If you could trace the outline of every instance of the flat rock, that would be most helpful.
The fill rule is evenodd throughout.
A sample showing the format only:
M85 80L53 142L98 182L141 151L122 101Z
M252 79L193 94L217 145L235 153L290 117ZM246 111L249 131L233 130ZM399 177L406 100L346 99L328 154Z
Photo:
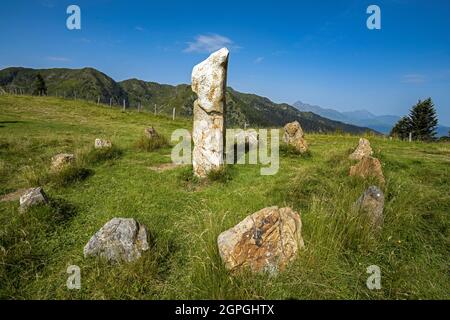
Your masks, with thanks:
M19 189L17 190L4 195L0 196L0 202L4 202L15 201L19 200L22 195L24 194L27 189Z
M294 147L298 152L302 153L306 152L308 149L308 145L304 137L304 133L299 122L298 121L294 121L294 122L286 124L284 127L284 142Z
M383 214L385 198L383 192L376 186L370 186L361 196L356 202L355 205L358 211L366 216L370 224L374 229L378 229L382 227L383 222L384 218Z
M385 184L385 179L382 171L382 167L380 161L376 158L369 156L364 156L355 166L351 166L349 176L355 176L363 178L374 177L378 179L380 183Z
M37 187L35 188L31 188L26 190L22 196L20 196L19 202L20 204L19 211L22 212L26 211L29 208L40 204L44 204L48 203L48 199L45 193L44 192L42 187Z
M227 269L233 271L240 271L247 268L253 272L267 272L271 274L275 274L279 271L283 270L287 264L296 258L298 250L304 246L301 231L302 224L299 214L295 212L290 208L279 208L275 206L263 209L249 216L232 228L222 233L218 237L218 246L220 255Z
M96 138L95 141L94 145L95 149L110 148L112 147L112 145L111 141L103 139Z
M97 232L91 238L84 248L84 257L97 256L105 259L111 262L131 262L136 260L141 257L141 253L149 249L149 246L147 240L147 231L145 227L137 222L136 220L128 218L114 218L108 222Z
M65 153L61 153L52 157L51 170L56 171L58 171L68 166L73 164L75 162L75 158L74 154Z
M359 141L357 148L354 151L349 157L349 159L354 160L360 160L365 156L371 156L373 155L373 151L370 144L369 140L368 140L364 138L360 138Z

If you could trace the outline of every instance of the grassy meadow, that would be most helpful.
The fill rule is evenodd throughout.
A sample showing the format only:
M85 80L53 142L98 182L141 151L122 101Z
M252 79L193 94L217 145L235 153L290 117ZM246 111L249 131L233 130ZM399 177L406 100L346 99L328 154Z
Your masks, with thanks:
M380 234L370 233L350 207L367 187L377 182L348 177L348 171L352 163L347 157L357 144L359 137L349 135L306 134L311 153L305 158L282 150L278 175L261 177L258 165L235 165L227 167L227 178L204 182L191 178L191 167L179 167L164 171L153 168L170 162L171 147L162 142L161 148L143 147L140 141L144 128L151 125L168 139L175 128L191 128L191 120L170 118L132 111L127 112L92 103L54 98L4 95L0 97L0 198L17 190L42 185L50 198L50 205L33 208L22 215L18 211L19 201L0 201L0 298L5 299L450 299L449 255L450 169L450 144L392 141L383 137L369 137L376 156L382 161L386 183L382 188L386 197L384 226ZM218 234L240 222L246 216L266 206L290 206L301 214L305 247L289 267L277 276L227 273L221 262L216 243ZM113 217L131 217L148 227L150 249L135 263L115 265L83 256L83 247L97 230ZM49 171L52 156L62 152L76 153L78 163L71 169L56 175ZM368 290L366 267L377 264L381 269L381 290ZM68 290L66 284L70 264L81 267L81 290ZM95 138L109 138L115 146L111 151L96 152L93 148Z

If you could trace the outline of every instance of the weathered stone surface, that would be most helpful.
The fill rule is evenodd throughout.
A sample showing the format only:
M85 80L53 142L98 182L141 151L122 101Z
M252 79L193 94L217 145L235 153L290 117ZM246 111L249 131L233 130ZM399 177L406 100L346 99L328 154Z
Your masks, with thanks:
M279 208L275 206L263 209L249 216L232 228L220 234L218 238L218 246L220 255L224 263L226 268L232 271L238 271L248 268L254 272L267 272L275 274L279 271L284 269L286 265L296 257L298 250L304 246L301 231L302 224L299 214L288 208Z
M97 149L107 148L111 148L112 146L112 145L111 141L97 138L96 140L95 138L95 143L94 147Z
M227 69L229 52L225 47L212 54L204 61L194 67L192 73L192 90L197 94L198 98L194 103L193 114L194 114L193 135L194 146L193 155L193 164L194 174L199 177L206 177L209 171L218 169L223 165L224 159L224 117L226 101L225 99L226 89Z
M75 162L75 158L74 154L65 153L61 153L54 156L52 158L51 170L56 171L58 171L62 169L67 166L71 165Z
M288 144L293 146L301 153L305 153L308 149L308 145L305 139L304 138L304 133L298 121L294 121L294 122L286 124L284 127L285 132L284 135L284 141Z
M133 219L119 218L114 218L108 222L98 231L91 238L84 248L84 256L99 256L111 262L131 262L141 257L141 252L150 249L147 240L147 232L145 227Z
M31 188L25 191L25 193L20 197L19 202L20 204L19 211L22 212L26 211L29 208L36 205L48 203L48 199L42 188L43 187L38 187L34 188Z
M384 195L382 191L378 187L374 186L370 186L356 202L355 206L360 213L366 215L369 222L374 229L378 229L382 227L383 222L384 218L383 214L384 206Z
M354 160L360 160L365 156L371 156L373 153L369 140L368 140L364 138L360 138L359 141L357 148L354 151L349 157L349 159Z
M385 182L384 176L382 171L382 167L380 161L376 158L369 156L365 156L355 165L350 167L350 176L357 176L363 178L372 177L376 177L380 183L384 184Z
M145 128L144 131L145 136L150 139L157 137L158 137L158 134L156 130L151 126L152 127Z

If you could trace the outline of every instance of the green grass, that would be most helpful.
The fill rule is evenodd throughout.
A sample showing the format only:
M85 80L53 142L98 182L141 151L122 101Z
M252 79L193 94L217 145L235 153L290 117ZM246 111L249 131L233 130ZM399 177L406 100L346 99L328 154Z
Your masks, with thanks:
M0 195L22 188L43 185L51 200L51 205L34 208L24 214L18 213L18 202L0 202L0 298L17 299L190 299L449 299L450 285L448 260L450 196L449 192L450 144L429 144L417 142L410 143L370 136L375 155L382 161L386 183L383 189L386 198L384 227L379 234L371 234L351 207L366 188L375 182L348 177L348 172L352 162L346 158L358 141L358 136L306 134L311 154L305 157L282 153L278 175L261 177L258 165L233 165L206 184L192 177L192 168L183 167L161 172L152 171L150 167L170 162L170 146L164 146L149 153L134 146L145 127L151 125L166 137L176 128L191 129L191 120L171 119L146 113L124 112L85 102L52 98L0 96ZM231 275L223 268L216 245L218 234L234 225L253 212L272 205L290 206L301 214L306 248L299 253L298 258L276 277L249 274ZM131 217L146 225L149 231L150 249L135 263L116 265L83 257L83 247L97 230L112 217ZM69 174L58 183L48 178L51 156L63 152L75 153L78 159L75 168L89 170L91 174L81 179ZM382 290L372 291L366 288L366 268L374 264L381 267ZM81 269L81 290L67 290L66 285L68 265L78 265ZM94 140L98 137L111 140L116 149L100 154L93 153Z

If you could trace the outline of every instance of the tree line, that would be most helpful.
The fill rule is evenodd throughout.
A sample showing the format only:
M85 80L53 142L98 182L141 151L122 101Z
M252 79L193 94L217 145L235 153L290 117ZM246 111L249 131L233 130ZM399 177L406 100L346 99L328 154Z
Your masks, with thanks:
M436 140L436 132L438 121L438 119L432 98L429 98L423 101L419 100L417 104L412 107L408 115L401 118L392 129L390 135L403 140L410 139L420 141L432 141Z

